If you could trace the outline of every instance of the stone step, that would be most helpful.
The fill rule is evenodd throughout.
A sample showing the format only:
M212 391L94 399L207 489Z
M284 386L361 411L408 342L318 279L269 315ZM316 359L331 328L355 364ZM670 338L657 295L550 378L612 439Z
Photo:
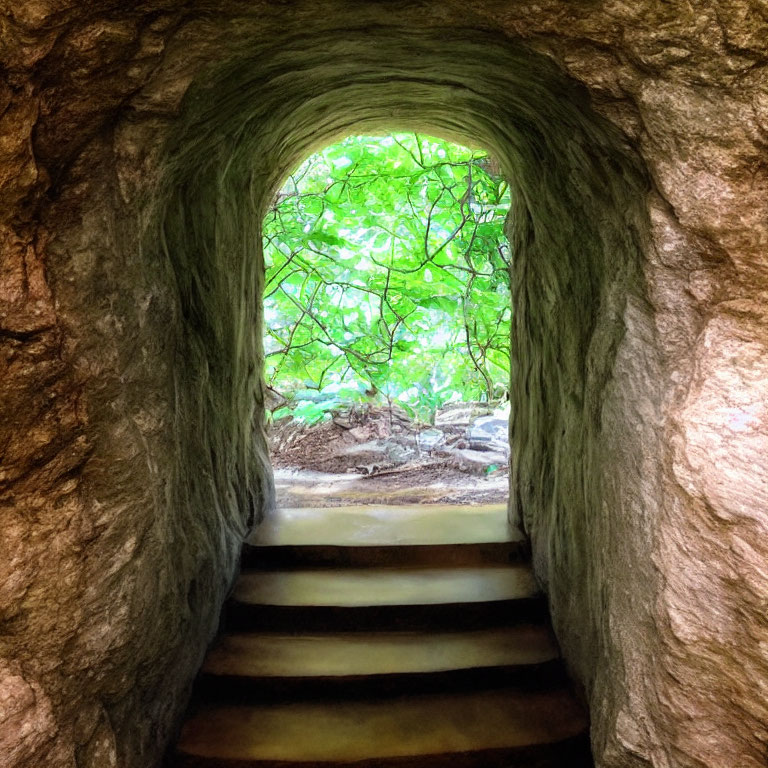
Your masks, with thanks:
M518 565L453 568L382 568L248 572L242 573L227 607L226 626L233 629L305 632L354 630L463 629L546 619L546 607L528 566Z
M540 688L564 683L564 673L554 637L546 625L524 624L519 626L477 631L440 633L410 632L349 633L293 635L275 633L225 634L209 653L198 682L198 694L204 697L230 700L295 698L342 697L499 687L514 685Z
M507 522L506 506L502 504L470 506L466 505L374 505L319 508L285 508L274 511L252 535L248 542L260 545L296 545L329 544L353 546L388 545L392 544L433 545L503 542L522 539L521 534L512 532Z
M347 766L370 768L506 768L521 766L528 768L585 768L590 765L586 716L566 689L538 692L507 690L412 696L381 700L205 706L185 724L172 765L176 768L336 768Z
M522 559L528 554L528 545L524 538L508 526L505 505L466 506L419 505L415 506L381 506L285 509L275 512L247 541L243 550L243 565L248 568L404 566L434 565L457 566L490 563L502 564Z
M407 567L432 566L459 567L486 564L505 564L523 561L529 554L529 548L526 542L491 542L489 543L437 545L372 545L363 547L332 545L257 546L246 543L242 551L242 567L249 569L272 570L278 568L350 568L400 566Z

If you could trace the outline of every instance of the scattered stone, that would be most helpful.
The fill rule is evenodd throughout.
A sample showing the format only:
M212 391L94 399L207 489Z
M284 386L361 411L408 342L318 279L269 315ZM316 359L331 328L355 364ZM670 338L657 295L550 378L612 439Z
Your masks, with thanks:
M476 419L480 417L490 415L493 411L492 407L487 404L479 403L449 403L438 410L435 416L435 426L439 428L466 428Z
M479 417L472 422L468 429L469 446L472 450L483 451L497 451L509 455L509 441L508 436L509 424L508 420L493 415Z
M366 440L369 436L367 431L362 427L350 427L349 432L350 436L356 440L361 442Z
M423 451L432 451L445 440L445 433L441 430L433 428L431 429L422 430L417 432L417 441L419 448Z

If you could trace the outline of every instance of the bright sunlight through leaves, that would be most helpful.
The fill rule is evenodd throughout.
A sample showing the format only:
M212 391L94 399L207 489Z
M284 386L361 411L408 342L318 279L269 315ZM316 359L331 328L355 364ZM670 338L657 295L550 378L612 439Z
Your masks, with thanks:
M508 186L488 154L435 138L407 133L384 137L353 136L309 158L286 180L265 220L264 237L267 266L265 305L267 383L291 403L296 417L312 423L341 403L393 399L423 421L431 421L436 408L451 400L492 400L501 397L508 387L510 322L509 247L502 226L510 204Z

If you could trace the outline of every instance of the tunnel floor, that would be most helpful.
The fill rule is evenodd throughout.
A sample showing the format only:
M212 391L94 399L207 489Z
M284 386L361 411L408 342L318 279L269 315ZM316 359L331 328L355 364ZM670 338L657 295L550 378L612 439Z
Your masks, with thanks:
M381 506L283 510L245 544L243 570L224 611L221 634L204 663L181 737L168 759L167 768L370 766L377 767L468 766L488 768L542 768L591 766L586 715L571 692L549 621L546 604L533 579L525 540L507 529L505 506Z

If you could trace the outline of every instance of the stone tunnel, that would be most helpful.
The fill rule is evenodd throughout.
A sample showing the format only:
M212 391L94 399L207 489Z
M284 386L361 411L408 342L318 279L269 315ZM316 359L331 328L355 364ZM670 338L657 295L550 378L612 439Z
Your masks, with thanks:
M264 434L261 345L261 218L283 177L313 151L351 133L415 129L487 148L498 158L513 190L507 229L514 256L510 519L531 537L534 562L569 669L590 708L592 749L600 768L760 768L768 758L768 9L761 0L596 2L483 0L397 1L92 0L1 0L0 5L0 257L0 764L5 768L153 768L177 730L195 676L238 566L239 544L270 506L273 490Z

